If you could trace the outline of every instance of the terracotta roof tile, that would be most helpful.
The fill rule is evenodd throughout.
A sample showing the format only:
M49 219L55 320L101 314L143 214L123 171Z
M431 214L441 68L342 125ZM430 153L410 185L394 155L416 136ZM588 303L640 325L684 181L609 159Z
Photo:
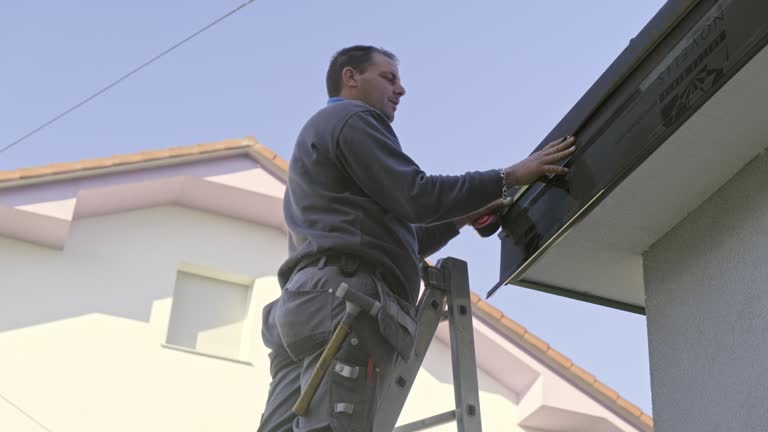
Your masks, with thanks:
M202 144L197 146L200 153L202 153L232 149L249 146L249 144L245 143L244 140L228 140L207 144Z
M27 178L43 176L51 174L55 172L48 166L42 166L44 167L27 168L16 170L19 174L20 178Z
M488 303L484 301L479 301L475 306L475 308L479 309L496 320L500 320L504 315L500 310L494 307Z
M654 423L653 418L644 413L641 415L640 416L640 420L647 425L651 427L654 427Z
M618 405L619 405L623 407L632 413L636 416L641 417L639 416L643 415L643 411L638 407L625 399L619 397L616 401Z
M567 369L571 367L573 364L572 360L566 356L554 349L550 347L546 354L551 358L561 365Z
M82 169L85 170L89 169L106 168L112 166L113 164L112 160L108 158L103 158L99 159L93 159L81 160L79 163Z
M82 162L68 162L66 163L57 163L46 166L53 172L76 171L82 169Z
M586 371L575 364L573 364L569 369L573 374L582 380L590 384L594 384L597 380L596 380L595 376Z
M525 340L540 350L546 353L549 348L549 344L544 341L533 334L529 332L524 335L524 340Z
M481 301L481 300L480 296L473 292L470 292L470 301L472 305L476 304Z
M277 154L260 143L252 137L247 137L243 139L232 139L211 143L177 147L172 147L167 149L144 151L136 153L119 155L108 157L83 160L78 162L58 163L46 166L20 169L8 171L0 171L0 182L42 177L88 170L160 160L183 156L187 156L243 148L252 148L280 170L287 171L288 165L286 161L280 158Z
M170 156L180 156L193 155L198 153L197 147L193 146L182 146L178 147L172 147L168 149Z
M167 149L160 150L146 151L140 152L139 155L143 160L151 160L167 158L172 156L171 152Z
M258 143L254 145L254 149L260 153L266 158L271 160L278 156L277 155L274 151L261 144Z
M288 170L288 163L284 160L280 158L276 158L271 161L275 164L275 165L281 169L281 170L286 171Z
M21 178L20 174L18 170L13 170L11 171L0 171L0 182L4 181L8 181L17 180Z
M119 155L111 157L111 161L113 165L122 165L136 163L141 162L146 160L139 154L128 154L124 155Z
M593 385L596 389L611 399L615 401L620 398L618 392L609 387L598 380Z
M288 162L282 159L272 150L253 139L249 137L248 139L252 140L253 143L251 147L257 158L263 158L270 161L278 168L283 171L288 172Z
M500 319L501 324L515 333L523 337L527 332L526 328L515 321L505 316Z

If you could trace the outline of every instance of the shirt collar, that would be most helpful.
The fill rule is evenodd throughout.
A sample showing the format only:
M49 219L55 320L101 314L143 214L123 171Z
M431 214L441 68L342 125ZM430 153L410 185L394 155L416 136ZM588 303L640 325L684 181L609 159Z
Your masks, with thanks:
M340 97L332 97L328 99L327 104L328 105L329 105L340 102L345 100L344 98Z

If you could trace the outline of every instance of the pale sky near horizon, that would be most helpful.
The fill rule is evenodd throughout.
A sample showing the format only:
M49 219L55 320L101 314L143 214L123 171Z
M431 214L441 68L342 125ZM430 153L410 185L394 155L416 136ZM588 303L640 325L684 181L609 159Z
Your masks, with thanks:
M430 174L451 174L510 165L530 153L662 6L662 0L502 1L413 1L367 2L258 0L78 109L0 155L1 170L252 136L288 160L297 132L309 116L325 104L325 71L332 53L345 46L362 43L384 47L400 57L400 72L407 92L398 109L394 127L405 150ZM0 71L0 148L4 147L244 2L240 0L45 1L0 4L0 51L4 64ZM648 413L651 410L646 328L644 317L506 285L489 301ZM433 258L452 255L469 261L471 288L483 296L499 277L499 240L495 237L481 239L469 229Z

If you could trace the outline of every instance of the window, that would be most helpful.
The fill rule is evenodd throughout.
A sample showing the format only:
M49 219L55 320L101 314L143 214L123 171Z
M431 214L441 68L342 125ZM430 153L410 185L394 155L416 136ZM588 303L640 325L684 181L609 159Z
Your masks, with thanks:
M164 346L225 359L233 360L249 363L250 346L253 326L251 314L254 279L248 276L229 273L203 266L186 263L182 263L178 268L167 334Z

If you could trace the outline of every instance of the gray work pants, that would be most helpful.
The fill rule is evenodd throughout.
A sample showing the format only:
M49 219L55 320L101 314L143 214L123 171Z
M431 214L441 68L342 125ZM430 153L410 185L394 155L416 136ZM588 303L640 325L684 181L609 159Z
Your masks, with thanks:
M328 291L336 289L343 280L350 288L374 298L379 298L375 276L363 272L350 276L343 275L337 266L309 267L294 274L283 290L279 298L264 308L262 334L264 343L270 350L270 369L272 380L265 409L258 432L318 432L322 431L345 432L371 432L379 397L397 358L397 354L389 343L384 340L379 331L376 319L362 311L352 324L350 333L330 367L309 407L307 414L298 418L290 410L306 385L333 331L344 316L346 309L344 302Z

